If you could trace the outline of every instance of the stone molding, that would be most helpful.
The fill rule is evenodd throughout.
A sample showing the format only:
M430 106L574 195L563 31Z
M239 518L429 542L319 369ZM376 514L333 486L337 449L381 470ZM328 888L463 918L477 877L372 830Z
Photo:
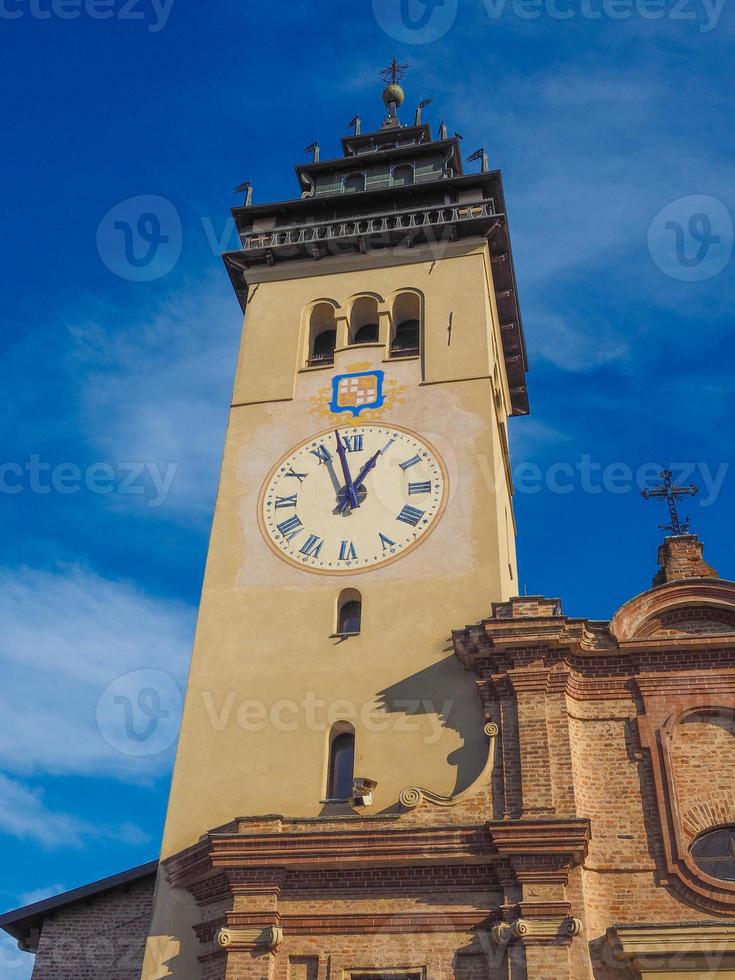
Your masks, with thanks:
M614 960L627 963L636 976L647 978L663 974L667 977L674 973L684 976L701 976L716 977L721 969L732 970L735 965L735 922L710 921L678 923L650 923L611 926L607 931L606 942Z
M493 722L489 722L484 727L484 732L489 740L487 759L481 773L473 783L463 791L450 796L441 795L421 787L406 787L399 793L399 802L406 809L411 810L416 808L425 802L444 807L452 807L457 805L476 794L487 785L491 777L495 759L495 748L500 726Z
M245 876L243 891L248 891L259 880L258 889L278 893L287 869L309 868L384 867L394 861L426 863L428 855L433 863L492 863L496 861L486 825L400 828L395 820L390 826L372 825L366 820L362 829L341 829L325 830L316 823L312 832L291 832L287 830L277 834L244 833L205 835L197 844L161 862L171 886L188 888L211 878L213 871L225 871L230 882L235 883ZM248 873L255 874L255 880L248 882Z
M687 606L712 607L713 613L717 609L735 610L735 583L725 580L708 578L698 579L692 578L682 581L678 581L660 585L629 600L616 612L609 624L610 635L620 644L640 642L647 645L653 642L667 642L656 638L640 637L647 623L653 618L668 610L681 609ZM717 634L684 637L700 645L703 641L728 637L728 631L724 629L720 638Z
M600 658L621 657L621 670L628 675L630 670L624 659L626 655L673 649L699 651L711 648L731 649L735 644L735 630L728 630L725 623L722 631L698 635L684 633L660 638L641 635L649 621L667 611L691 606L712 608L714 616L717 610L735 611L735 583L720 579L704 578L673 582L658 586L628 601L616 613L610 623L563 616L557 600L529 597L494 604L492 617L460 630L454 630L452 635L455 654L468 670L476 669L487 660L491 663L493 673L521 666L525 660L538 662L538 655L542 650L552 654L554 663L569 657L582 658L575 670L580 674ZM544 668L538 672L533 683L543 685ZM605 669L608 675L615 673L608 662Z
M735 882L712 878L695 864L689 852L690 839L687 830L686 815L679 811L675 770L671 754L673 737L677 727L693 715L723 712L732 715L735 711L735 672L728 671L728 677L721 677L715 693L701 693L702 679L692 678L690 691L686 691L686 678L682 678L682 689L677 695L678 711L671 713L672 700L668 689L649 689L639 682L645 712L638 719L641 747L649 753L663 846L663 855L669 877L667 883L691 905L710 912L735 913Z

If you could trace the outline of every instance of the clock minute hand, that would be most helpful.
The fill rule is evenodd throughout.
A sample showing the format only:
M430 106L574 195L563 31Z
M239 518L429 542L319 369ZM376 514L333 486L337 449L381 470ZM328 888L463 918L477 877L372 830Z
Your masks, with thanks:
M337 449L341 464L345 481L345 487L347 491L347 497L341 503L340 510L344 510L348 502L352 509L359 506L357 495L356 488L351 476L346 456L346 451L338 430L335 430Z

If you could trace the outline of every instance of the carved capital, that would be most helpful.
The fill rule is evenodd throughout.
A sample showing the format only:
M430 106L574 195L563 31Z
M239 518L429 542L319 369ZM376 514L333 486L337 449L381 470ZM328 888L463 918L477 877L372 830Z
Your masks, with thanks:
M243 929L220 928L215 937L215 942L221 947L228 950L253 950L260 949L264 951L276 949L283 939L282 929L275 927L257 928Z
M519 918L511 923L503 922L496 924L492 929L492 936L494 941L499 944L517 940L523 943L531 943L540 944L562 940L570 941L581 933L582 925L581 920L572 916L560 917L556 916L541 918Z

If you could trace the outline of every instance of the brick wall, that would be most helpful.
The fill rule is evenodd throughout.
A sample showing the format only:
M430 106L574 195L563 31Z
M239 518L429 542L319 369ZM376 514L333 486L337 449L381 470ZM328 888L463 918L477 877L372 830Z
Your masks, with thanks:
M32 980L139 980L151 912L155 877L151 876L141 881L63 908L45 919L40 937Z

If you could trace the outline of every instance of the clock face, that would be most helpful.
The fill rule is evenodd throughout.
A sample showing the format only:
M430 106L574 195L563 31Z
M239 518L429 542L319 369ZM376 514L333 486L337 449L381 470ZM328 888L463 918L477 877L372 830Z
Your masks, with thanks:
M280 557L306 570L330 574L352 574L381 566L408 553L427 536L441 516L447 499L448 481L444 464L434 448L414 433L395 426L366 424L333 428L316 435L287 453L272 469L261 492L259 521L267 542Z

